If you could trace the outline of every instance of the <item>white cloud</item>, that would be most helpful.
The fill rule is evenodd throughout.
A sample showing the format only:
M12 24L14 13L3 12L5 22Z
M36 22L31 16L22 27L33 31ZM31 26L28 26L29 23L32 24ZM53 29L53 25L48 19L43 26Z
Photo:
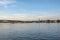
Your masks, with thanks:
M0 6L2 6L6 8L9 6L7 5L17 2L14 0L0 0Z
M1 11L0 12L0 21L1 19L6 20L25 20L23 21L28 20L28 21L33 20L37 20L42 19L40 20L44 19L42 20L49 19L60 19L60 17L56 16L47 16L35 14L23 13L16 13L10 14L4 11L5 12Z
M12 15L8 15L4 16L6 15L0 16L0 21L1 19L8 20L25 20L23 21L29 20L27 21L32 20L38 20L37 16L34 14L35 15L27 14L10 14Z

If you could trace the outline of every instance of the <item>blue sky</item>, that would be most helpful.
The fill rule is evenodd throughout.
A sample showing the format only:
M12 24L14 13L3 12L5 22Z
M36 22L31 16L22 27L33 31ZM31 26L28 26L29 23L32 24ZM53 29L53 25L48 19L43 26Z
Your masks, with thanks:
M24 17L24 15L37 16L58 16L59 18L60 12L60 0L0 0L0 16L7 16L16 15L14 16L19 15L23 15Z

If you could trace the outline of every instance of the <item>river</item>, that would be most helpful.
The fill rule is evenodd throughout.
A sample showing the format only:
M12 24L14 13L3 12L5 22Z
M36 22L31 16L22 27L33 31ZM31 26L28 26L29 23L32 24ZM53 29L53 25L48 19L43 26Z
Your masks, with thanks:
M16 24L8 23L0 23L0 40L60 40L60 23L14 23Z

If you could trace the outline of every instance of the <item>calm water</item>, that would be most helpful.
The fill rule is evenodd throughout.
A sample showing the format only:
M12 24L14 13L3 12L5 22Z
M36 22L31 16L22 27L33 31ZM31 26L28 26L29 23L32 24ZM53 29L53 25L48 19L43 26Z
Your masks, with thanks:
M0 40L60 40L60 23L19 23L15 24L5 23L0 23Z

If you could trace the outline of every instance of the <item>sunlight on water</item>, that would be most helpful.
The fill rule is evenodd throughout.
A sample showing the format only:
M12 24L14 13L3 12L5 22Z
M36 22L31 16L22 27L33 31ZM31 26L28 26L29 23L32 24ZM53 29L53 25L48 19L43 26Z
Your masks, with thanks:
M14 24L6 23L0 23L0 40L60 40L60 23L18 23Z

